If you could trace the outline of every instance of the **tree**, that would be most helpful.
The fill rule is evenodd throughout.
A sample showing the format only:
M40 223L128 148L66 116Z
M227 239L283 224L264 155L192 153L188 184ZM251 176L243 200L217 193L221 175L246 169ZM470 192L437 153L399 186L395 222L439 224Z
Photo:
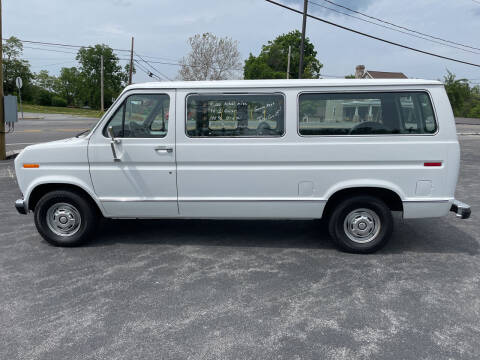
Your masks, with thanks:
M465 116L465 105L466 101L470 98L471 94L470 87L466 79L456 79L456 75L447 70L447 75L444 76L444 82L445 88L455 115L458 116Z
M79 71L76 67L66 68L65 67L61 69L59 77L56 80L54 87L55 91L61 98L65 99L68 105L81 105L79 104L81 89L81 75Z
M127 63L124 68L124 70L122 78L122 87L127 87L125 86L129 85L129 73L130 65L131 64ZM136 74L136 69L135 64L133 64L132 71L133 74Z
M100 77L101 55L103 55L104 61L104 97L106 106L112 105L111 99L118 96L122 89L125 74L119 64L119 60L111 48L104 44L100 45L98 44L92 47L82 48L78 52L76 58L80 64L80 89L79 94L83 102L93 108L100 108Z
M464 117L480 117L480 86L471 87L467 79L457 79L455 75L447 70L447 75L445 75L443 80L447 94L449 98L455 116Z
M3 46L3 69L4 91L6 95L11 94L17 94L15 80L18 76L22 78L23 84L22 93L25 98L31 98L32 94L32 89L31 82L33 78L28 61L24 60L20 58L23 52L23 46L21 41L17 38L13 36L6 40Z
M47 70L41 70L39 73L34 75L34 79L35 85L39 86L39 87L48 91L53 91L57 79L55 76L51 76Z
M296 30L280 36L264 45L260 53L257 57L251 54L245 62L244 71L244 79L275 79L286 78L287 65L288 59L288 49L290 45L292 49L291 57L290 74L290 78L298 78L300 52L301 34L298 30ZM304 69L303 78L320 78L320 71L323 66L316 57L318 53L314 50L314 46L307 37L305 40L304 65Z
M238 48L238 42L227 37L223 38L219 38L211 33L205 33L201 35L197 33L194 37L190 37L188 41L191 47L190 53L181 60L181 67L179 71L178 77L183 80L221 80L234 78L241 66L240 55Z

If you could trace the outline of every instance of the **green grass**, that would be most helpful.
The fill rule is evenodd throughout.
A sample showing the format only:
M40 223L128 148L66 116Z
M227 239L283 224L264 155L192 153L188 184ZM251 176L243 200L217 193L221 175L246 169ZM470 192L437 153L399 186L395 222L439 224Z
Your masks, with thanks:
M85 109L75 108L62 107L46 106L27 104L23 104L23 111L26 112L38 113L49 114L65 114L81 116L97 118L101 117L103 113L98 110ZM20 108L18 108L18 109L20 113Z

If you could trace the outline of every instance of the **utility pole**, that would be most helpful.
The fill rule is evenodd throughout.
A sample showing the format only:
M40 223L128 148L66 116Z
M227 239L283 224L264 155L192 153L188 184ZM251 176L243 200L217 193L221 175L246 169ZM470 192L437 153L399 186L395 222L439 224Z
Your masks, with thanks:
M133 65L133 61L134 45L134 37L132 37L131 44L130 64L129 69L129 85L132 84Z
M300 50L300 54L299 73L298 78L301 79L303 74L304 62L304 50L305 42L306 24L307 18L308 0L304 0L303 21L302 28L302 32Z
M288 54L287 71L287 79L291 78L290 77L290 71L291 55L291 46L289 46L288 50Z
M4 103L3 80L3 52L2 29L2 5L0 0L0 160L6 160L6 150L5 131L4 108Z
M102 54L101 56L101 111L103 114L104 110L104 58Z

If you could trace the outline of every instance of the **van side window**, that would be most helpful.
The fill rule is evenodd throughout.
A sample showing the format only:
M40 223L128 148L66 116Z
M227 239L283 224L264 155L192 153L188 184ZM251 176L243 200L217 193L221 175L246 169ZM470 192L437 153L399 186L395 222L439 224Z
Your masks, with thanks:
M168 95L161 94L140 94L129 96L117 110L104 129L103 134L108 137L107 128L112 125L115 137L128 138L142 138L165 137L168 131L169 105L170 101Z
M195 94L187 96L186 134L191 137L262 137L283 136L285 127L284 110L284 95L276 94L229 95L223 94Z
M407 92L365 93L309 93L301 94L299 98L299 131L301 135L361 135L384 134L434 134L437 129L433 108L428 94L421 92Z

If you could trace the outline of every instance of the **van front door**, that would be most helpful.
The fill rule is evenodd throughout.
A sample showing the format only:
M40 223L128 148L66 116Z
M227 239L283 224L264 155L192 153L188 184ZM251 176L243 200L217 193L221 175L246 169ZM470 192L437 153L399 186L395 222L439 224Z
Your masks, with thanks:
M90 172L95 191L108 217L127 217L160 218L178 216L176 179L175 124L175 91L161 91L163 93L144 91L127 92L112 113L113 115L95 133L90 140L89 147ZM114 136L113 146L110 134Z

